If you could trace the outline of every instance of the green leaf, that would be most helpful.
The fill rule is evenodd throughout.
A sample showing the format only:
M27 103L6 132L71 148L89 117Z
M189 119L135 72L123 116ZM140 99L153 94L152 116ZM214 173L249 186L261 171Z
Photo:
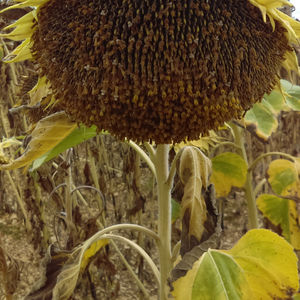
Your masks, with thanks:
M273 224L280 227L282 231L282 234L286 239L289 242L297 249L300 249L300 232L298 216L296 204L294 201L277 197L273 195L266 194L262 194L257 198L256 202L259 209L268 220Z
M263 103L257 103L253 105L252 109L247 112L244 118L247 128L253 128L254 126L254 131L258 137L264 140L268 140L272 133L277 131L278 123L276 115L269 107L262 102Z
M184 277L182 277L173 283L174 288L173 295L176 300L206 300L244 299L242 300L259 299L269 300L278 299L285 299L299 289L298 281L297 258L293 250L292 246L276 234L268 230L262 229L254 229L245 234L231 250L209 250L204 254L194 264Z
M285 96L278 90L273 90L269 95L265 95L261 103L256 103L251 110L247 112L244 119L246 125L249 129L254 131L258 137L264 140L268 140L272 133L276 131L278 127L278 123L277 119L279 114L283 111L287 111L291 109L299 111L300 109L300 86L293 85L289 82L285 80L281 80L281 87Z
M232 257L224 253L209 249L193 266L193 268L183 277L177 280L174 284L174 290L173 295L176 300L223 300L227 299L238 300L242 299L243 295L250 298L251 293L247 286L247 282L242 269L232 258Z
M281 84L284 90L288 95L286 97L286 102L289 107L293 110L298 111L300 111L300 86L296 85L294 85L288 81L284 80L281 80Z
M245 184L247 173L247 165L243 158L237 154L229 152L225 152L217 156L212 159L212 170L211 182L215 185L216 193L218 197L224 197L228 195L234 185L236 187L241 187Z
M32 166L30 170L33 171L40 167L42 164L50 160L66 150L79 144L97 135L97 130L96 126L93 126L88 128L83 125L82 124L79 128L75 128L69 135L56 146L52 149L34 161Z
M181 208L180 204L176 201L177 200L171 199L172 210L172 214L171 219L173 224L178 218L180 218L181 212Z

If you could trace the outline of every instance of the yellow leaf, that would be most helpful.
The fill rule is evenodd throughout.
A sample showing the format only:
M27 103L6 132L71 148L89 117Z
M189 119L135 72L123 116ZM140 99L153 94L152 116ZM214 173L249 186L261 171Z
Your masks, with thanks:
M209 131L209 136L205 137L202 137L197 140L190 141L186 142L182 142L175 145L175 151L178 152L178 151L186 146L194 146L200 148L201 150L208 151L210 147L211 147L220 142L222 138L217 135L214 131Z
M7 164L0 165L0 169L5 170L15 169L30 165L32 161L36 159L46 153L54 147L67 136L77 127L76 123L70 121L64 112L59 112L46 117L38 122L36 126L31 135L32 138L29 143L23 155L18 158Z
M30 49L32 45L30 38L26 38L18 47L15 48L13 52L6 56L3 60L7 63L25 61L23 60L31 59L32 57L31 51Z
M86 267L91 257L92 257L103 247L108 244L108 240L99 240L95 242L91 244L91 245L84 253L80 266L81 270L84 270Z
M283 159L279 159L271 162L269 166L268 173L269 177L268 180L273 190L276 194L284 196L291 195L293 189L295 194L297 191L297 185L299 181L297 165L293 162Z
M288 242L290 242L295 249L300 249L300 234L299 221L296 204L294 201L277 197L277 196L266 194L262 194L256 200L259 210L263 213L264 217L268 219L271 223L278 227L282 230L282 234Z
M211 182L215 185L216 193L218 197L224 197L228 195L231 190L232 186L241 187L245 184L247 173L247 165L243 158L238 155L234 153L229 152L225 152L217 156L212 159L212 173Z
M249 231L245 236L243 236L239 241L231 250L225 252L232 256L235 260L244 270L248 283L252 290L254 295L253 299L269 300L278 299L284 299L294 291L297 291L299 287L298 278L297 261L297 257L293 251L293 247L281 237L271 231L263 229L257 229Z
M0 34L1 37L7 38L16 41L20 41L25 39L30 38L33 30L32 29L34 25L34 11L32 11L26 14L15 22L8 26L3 29L5 30L10 29L15 27L15 29L11 32L7 34ZM5 10L1 11L4 12Z
M31 100L30 103L31 106L36 105L39 101L40 103L42 99L50 94L51 94L50 84L48 82L47 84L47 79L44 75L43 77L39 77L38 80L37 84L28 92Z
M174 288L173 295L176 300L260 300L288 299L292 293L298 290L298 281L297 258L290 244L276 234L268 230L262 229L254 229L245 234L231 250L212 250L210 249L199 258L185 276L180 278L173 283Z

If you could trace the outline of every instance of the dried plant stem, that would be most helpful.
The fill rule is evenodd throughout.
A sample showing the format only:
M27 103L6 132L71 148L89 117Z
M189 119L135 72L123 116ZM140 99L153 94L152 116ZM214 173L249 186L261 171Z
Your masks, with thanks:
M144 249L134 242L129 239L122 236L111 234L105 234L99 237L98 234L97 234L88 240L88 244L90 245L97 240L109 239L118 240L127 244L137 251L145 260L149 265L158 283L160 283L159 272L156 266L151 258L146 252Z
M167 182L169 175L169 166L168 162L169 154L169 145L165 144L161 144L157 146L156 156L155 154L154 162L156 173L158 196L159 213L158 222L158 233L160 240L160 242L158 246L159 250L160 276L160 290L159 294L160 296L160 300L168 300L168 293L167 280L169 276L171 269L171 227L171 186L173 185Z
M102 234L111 232L112 231L122 229L137 230L149 235L150 237L154 238L156 242L159 242L159 238L157 234L149 229L146 228L135 224L119 224L104 228L103 224L98 220L97 219L96 224L102 229L101 232ZM116 251L119 255L121 260L133 278L136 282L140 289L144 294L146 300L147 300L151 297L141 281L136 274L132 268L129 264L124 256L119 249L116 243L112 240L110 242L115 249ZM87 208L91 213L91 210L86 201L78 189L77 190L73 184L73 191L76 191L77 194L83 203Z
M9 171L5 171L8 177L10 183L15 193L17 201L24 217L25 221L26 230L29 232L31 231L32 227L28 217L28 215L23 202L20 195L14 180L13 180Z
M95 186L97 190L101 191L99 183L99 178L98 174L95 160L89 147L88 150L88 162L90 169L91 175ZM96 197L98 204L99 211L101 212L101 223L105 225L105 212L103 202L103 200L99 194L98 192L96 196ZM105 149L103 146L102 148L102 150L103 148L105 153Z
M111 241L111 242L114 247L116 251L119 255L122 261L130 273L131 275L135 280L140 289L143 293L145 297L145 300L151 299L150 298L150 296L148 292L145 287L136 274L128 263L126 259L122 253L114 242L115 241Z
M248 210L248 225L249 229L259 228L258 227L258 218L255 197L252 184L252 174L251 170L248 170L247 175L245 186L244 185L246 195ZM233 131L236 145L240 147L240 153L247 164L248 166L248 160L245 147L244 138L243 134L242 133L242 129L233 123L230 124L230 125Z
M73 204L71 192L72 182L71 166L66 170L67 172L66 180L65 197L65 207L67 223L70 230L71 230L73 222L72 212L73 210Z
M147 164L155 177L156 175L156 171L154 166L153 163L149 157L142 148L137 145L137 144L132 141L128 141L128 145L136 151Z

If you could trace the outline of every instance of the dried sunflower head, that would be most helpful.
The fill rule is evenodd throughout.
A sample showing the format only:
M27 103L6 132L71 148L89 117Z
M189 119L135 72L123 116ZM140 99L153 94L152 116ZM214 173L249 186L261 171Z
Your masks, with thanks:
M157 143L167 143L195 139L233 118L238 118L257 101L279 84L279 71L281 67L298 72L298 62L291 43L295 43L300 35L300 24L282 13L276 8L290 3L285 0L169 0L140 0L18 0L19 3L11 7L35 6L34 10L7 28L16 27L11 33L2 36L17 40L26 39L14 52L15 57L11 61L18 61L24 58L33 58L38 64L41 76L45 76L51 85L53 95L73 120L89 125L95 124L100 130L104 129L121 138L127 138L139 141L153 140Z

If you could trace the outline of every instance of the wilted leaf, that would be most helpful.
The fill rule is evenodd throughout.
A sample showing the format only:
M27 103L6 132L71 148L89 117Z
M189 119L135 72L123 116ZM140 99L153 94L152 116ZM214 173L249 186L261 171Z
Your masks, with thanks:
M30 170L33 171L40 167L42 164L50 160L66 150L79 144L97 135L97 128L94 126L88 128L82 125L78 128L76 128L65 138L57 145L52 149L34 161Z
M12 161L11 163L0 166L0 169L4 169L6 170L20 168L25 166L29 166L32 162L34 160L46 153L53 148L67 136L77 127L76 123L70 121L64 112L59 112L46 117L39 121L34 129L31 134L31 139L24 153L18 158Z
M74 251L71 258L69 260L64 266L61 273L58 275L56 284L53 290L53 300L67 300L72 294L76 286L80 271L84 269L88 263L88 259L93 256L103 247L108 244L108 240L98 240L93 243L87 248L86 242Z
M211 162L198 148L192 147L187 147L183 149L180 159L178 170L179 177L184 187L184 192L181 204L182 228L182 248L181 250L185 252L191 249L200 242L202 236L205 230L204 224L207 219L207 212L204 194L209 185L209 178L211 171Z
M50 94L51 94L50 85L50 84L45 76L38 78L38 82L36 84L28 93L30 97L30 105L32 106L37 104L37 103L42 101L42 99Z
M173 282L177 280L178 278L182 277L186 274L188 270L192 268L193 264L199 259L204 252L208 251L208 249L213 248L219 249L220 244L220 240L222 229L221 225L222 221L222 215L218 213L217 209L216 204L211 201L207 201L210 199L206 199L207 211L209 215L208 218L214 217L214 223L209 225L214 231L209 233L212 235L206 237L202 236L201 243L193 248L192 250L185 253L181 260L175 266L172 271L171 281ZM207 223L205 223L204 226L207 227Z
M43 286L36 291L27 296L26 300L52 299L53 300L67 300L72 295L77 283L79 275L83 273L91 257L92 257L102 248L108 243L108 240L103 239L101 240L97 240L90 244L88 240L78 247L71 253L67 252L61 252L51 257L48 262Z
M263 194L257 198L257 205L259 209L268 220L273 224L280 227L282 231L282 235L286 238L286 240L292 244L294 248L300 250L300 232L299 223L296 204L294 201L277 197L273 195Z
M212 159L212 174L211 181L214 185L216 190L217 197L224 197L228 195L234 185L236 187L241 187L245 184L247 173L247 165L242 157L234 153L229 152L225 152L217 156Z
M186 275L175 282L173 294L176 300L220 300L227 299L234 300L261 299L265 300L284 299L291 296L293 292L298 290L298 282L297 259L292 247L283 239L274 233L264 229L256 229L250 231L242 237L239 241L232 249L227 251L217 250L209 250L195 263L190 271Z

